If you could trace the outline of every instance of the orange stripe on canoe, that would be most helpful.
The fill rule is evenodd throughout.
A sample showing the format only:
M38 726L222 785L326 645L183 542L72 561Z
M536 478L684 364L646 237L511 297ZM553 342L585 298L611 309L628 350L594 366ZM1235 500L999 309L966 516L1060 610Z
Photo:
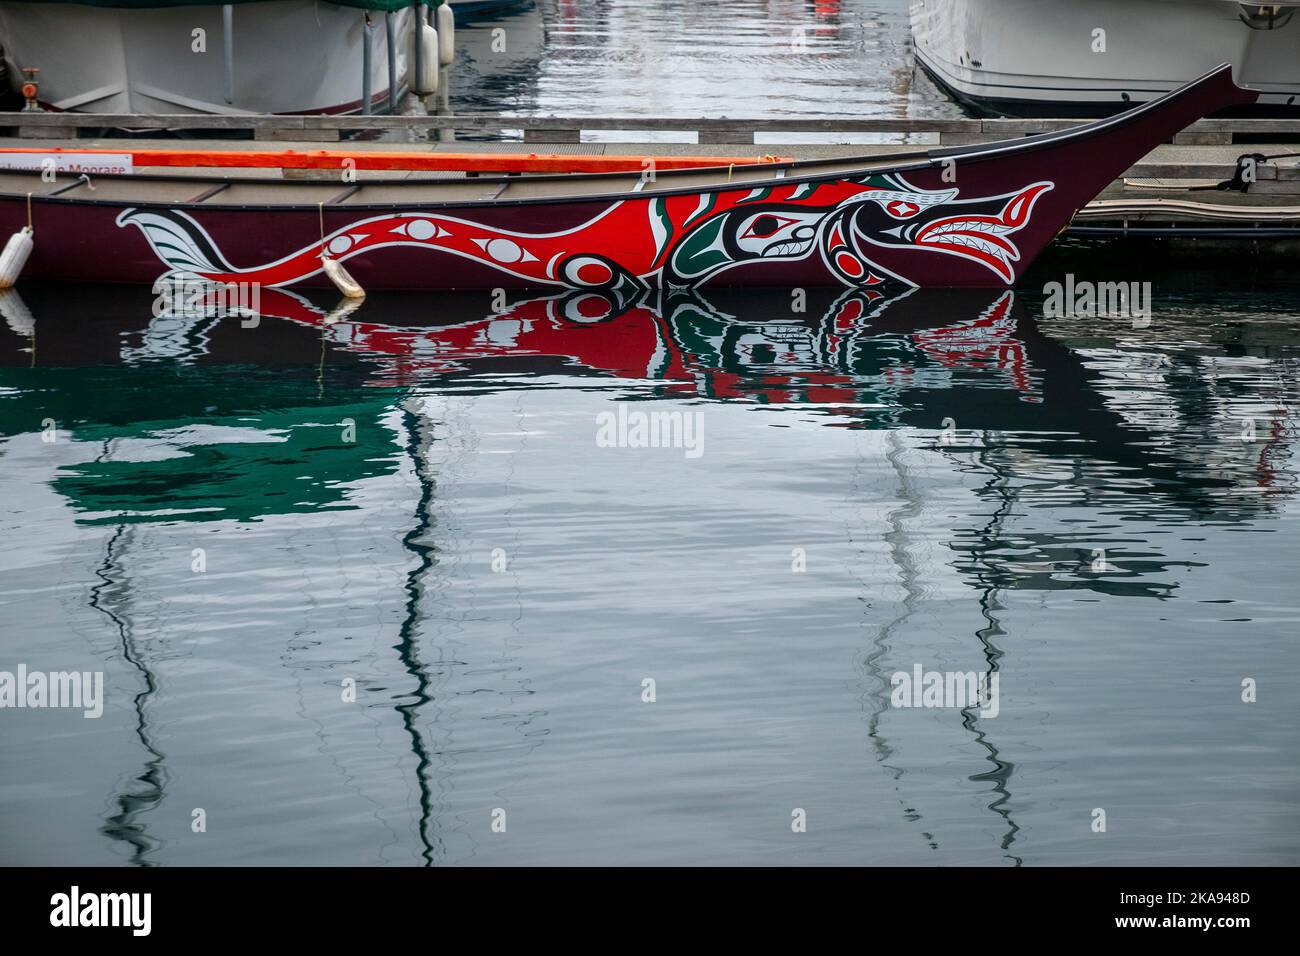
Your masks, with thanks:
M0 154L131 154L136 165L154 167L217 167L307 169L342 169L350 159L358 170L455 171L489 173L582 173L643 172L651 162L654 169L665 170L792 161L789 157L675 156L631 156L512 153L413 153L406 151L365 151L349 152L340 150L286 151L132 149L34 148L0 148Z

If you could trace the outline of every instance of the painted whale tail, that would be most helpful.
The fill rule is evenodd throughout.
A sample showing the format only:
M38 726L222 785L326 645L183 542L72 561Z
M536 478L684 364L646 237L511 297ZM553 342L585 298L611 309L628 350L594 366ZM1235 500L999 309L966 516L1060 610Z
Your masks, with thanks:
M237 272L225 259L194 219L181 211L128 209L119 215L116 221L118 226L135 225L140 229L156 256L169 267L170 275L201 276Z

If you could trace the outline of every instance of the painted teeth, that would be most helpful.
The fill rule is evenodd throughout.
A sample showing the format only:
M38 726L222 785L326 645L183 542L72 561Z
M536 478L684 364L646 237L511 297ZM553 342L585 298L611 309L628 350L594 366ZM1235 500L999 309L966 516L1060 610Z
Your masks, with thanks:
M778 256L797 254L803 251L806 247L806 243L793 242L791 243L784 243L779 245L774 248L771 254Z
M998 224L962 221L939 226L930 231L930 235L945 235L952 232L982 232L994 235L1003 235L1010 231L1008 227Z
M937 242L929 236L922 242L932 242L936 244L951 246L959 246L972 249L990 255L994 256L1005 263L1010 259L1019 257L1009 253L1002 246L974 237L959 235L945 235L941 242Z

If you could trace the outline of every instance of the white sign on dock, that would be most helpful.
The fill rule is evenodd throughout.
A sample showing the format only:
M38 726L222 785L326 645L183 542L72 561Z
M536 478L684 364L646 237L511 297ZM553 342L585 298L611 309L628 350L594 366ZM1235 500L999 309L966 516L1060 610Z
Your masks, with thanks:
M133 174L133 155L129 153L40 152L36 151L0 152L0 169L7 170L41 172L49 170L51 161L53 171L57 174L108 173Z

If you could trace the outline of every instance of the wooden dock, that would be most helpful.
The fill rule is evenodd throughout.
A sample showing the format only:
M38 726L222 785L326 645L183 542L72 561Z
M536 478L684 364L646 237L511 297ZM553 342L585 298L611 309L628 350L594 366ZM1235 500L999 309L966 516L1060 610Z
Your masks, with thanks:
M0 113L0 134L37 139L73 139L105 129L238 133L260 140L334 142L356 134L399 133L433 134L433 139L478 138L503 139L520 135L524 143L581 143L585 134L631 134L630 142L646 142L648 133L694 135L696 144L754 145L774 135L786 143L815 142L796 137L874 136L914 145L965 145L1054 131L1078 125L1079 120L1047 119L762 118L576 117L422 113L374 116L350 115L275 116L256 114L174 114ZM1300 119L1202 119L1173 138L1174 145L1229 145L1247 143L1300 143Z

